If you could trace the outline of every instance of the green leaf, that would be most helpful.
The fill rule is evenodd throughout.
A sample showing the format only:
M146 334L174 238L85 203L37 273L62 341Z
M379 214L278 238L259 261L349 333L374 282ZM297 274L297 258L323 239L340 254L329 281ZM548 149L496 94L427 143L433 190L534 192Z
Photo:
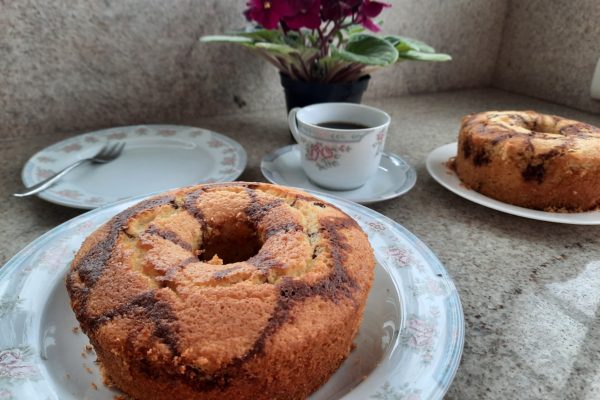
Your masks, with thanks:
M346 29L346 30L350 36L351 35L364 32L365 30L365 28L361 25L352 25L347 28Z
M344 33L340 30L335 33L335 37L338 41L338 44L341 45L344 41Z
M393 35L389 35L382 38L387 41L391 44L399 51L403 51L412 50L413 48L404 43L400 37Z
M252 44L253 40L249 38L235 35L208 35L200 38L200 42L227 42L231 43Z
M304 46L304 42L303 37L297 32L291 31L289 32L283 36L283 43L296 48Z
M403 52L399 52L399 59L405 59L421 61L442 62L451 60L452 58L450 55L442 53L425 53L411 50Z
M400 38L405 42L403 43L410 43L411 47L415 50L424 53L435 53L435 49L431 46L422 41L415 39L401 36Z
M241 36L252 39L255 42L264 42L282 44L285 42L285 36L282 31L277 30L273 30L257 29L257 30L246 32L236 32L235 35Z
M255 47L264 49L269 51L270 52L283 54L298 53L298 50L290 46L282 44L269 43L263 42L258 42L260 43L255 43Z
M399 59L404 59L422 61L428 61L439 62L448 61L452 59L450 55L441 53L436 53L434 48L423 42L415 39L394 35L390 35L383 38L395 47L399 54Z
M334 50L332 56L336 58L368 65L376 65L383 66L393 64L398 58L398 52L393 45L384 39L374 36L366 34L356 34L351 36L345 49L338 50Z
M423 53L435 53L435 49L429 45L421 41L414 39L406 37L393 35L390 35L383 38L392 44L400 52L412 50L417 51Z
M342 66L351 65L352 63L348 61L330 56L325 56L327 57L319 58L317 62L318 68L322 69L323 70L328 70L334 68L341 68Z

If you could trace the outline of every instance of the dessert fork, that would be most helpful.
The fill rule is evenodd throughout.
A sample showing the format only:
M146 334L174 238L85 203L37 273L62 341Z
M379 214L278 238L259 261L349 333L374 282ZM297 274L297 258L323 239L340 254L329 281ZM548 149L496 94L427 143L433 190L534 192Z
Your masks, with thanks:
M106 143L94 156L76 161L62 170L50 177L28 188L25 192L12 194L16 197L24 197L36 194L48 188L68 173L80 165L88 161L94 164L102 164L107 163L119 157L126 144L122 142L116 142L114 143Z

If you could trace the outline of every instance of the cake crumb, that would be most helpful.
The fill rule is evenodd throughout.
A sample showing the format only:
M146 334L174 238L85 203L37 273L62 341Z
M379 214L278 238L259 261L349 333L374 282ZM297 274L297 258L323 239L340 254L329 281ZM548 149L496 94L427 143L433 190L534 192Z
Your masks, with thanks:
M114 383L106 373L103 367L100 364L100 373L103 379L103 384L108 387L110 388L117 389L116 385Z
M75 326L72 328L72 332L75 334L78 334L80 332L80 328L79 326Z
M85 344L85 349L87 353L92 353L93 351L94 350L92 345L88 344L86 346Z
M456 157L451 157L449 160L442 164L447 168L447 172L451 174L454 174L456 171Z
M83 358L87 358L87 355L85 351L83 352L81 352L81 357Z
M97 391L98 390L98 386L93 382L91 384L92 389Z
M580 208L570 209L562 207L548 207L544 209L543 210L543 211L551 213L559 213L564 214L575 213L579 213L587 211L596 211L599 209L584 210Z
M206 261L207 264L216 265L222 265L224 264L223 259L222 259L216 254L214 254L212 258L210 260Z
M93 372L93 371L88 365L84 363L83 365L82 363L83 367L88 374L92 374Z

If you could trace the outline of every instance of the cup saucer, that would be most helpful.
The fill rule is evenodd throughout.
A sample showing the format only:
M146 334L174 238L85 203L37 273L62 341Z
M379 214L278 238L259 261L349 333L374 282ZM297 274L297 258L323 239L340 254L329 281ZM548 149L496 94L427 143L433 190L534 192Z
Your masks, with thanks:
M301 167L301 155L298 145L288 145L266 155L261 162L261 171L267 180L275 184L313 190L337 196L357 203L368 204L391 199L403 195L411 189L416 182L416 170L400 157L396 155L383 152L376 174L368 180L366 184L359 188L353 190L341 191L326 189L311 182Z

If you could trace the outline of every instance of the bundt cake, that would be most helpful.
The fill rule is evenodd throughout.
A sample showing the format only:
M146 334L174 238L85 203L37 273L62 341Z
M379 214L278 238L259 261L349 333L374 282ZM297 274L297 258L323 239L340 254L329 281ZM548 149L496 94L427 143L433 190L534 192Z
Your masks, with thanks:
M359 326L373 276L374 256L366 236L354 220L334 206L301 191L267 184L237 182L194 186L169 192L146 200L118 214L87 238L74 258L66 283L75 315L94 347L105 376L117 387L132 398L147 400L200 399L304 399L329 378L349 353Z
M596 209L600 204L600 129L584 123L555 116L541 114L531 111L490 111L463 117L459 134L458 150L454 165L457 175L466 186L494 199L519 206L550 211L582 211Z

